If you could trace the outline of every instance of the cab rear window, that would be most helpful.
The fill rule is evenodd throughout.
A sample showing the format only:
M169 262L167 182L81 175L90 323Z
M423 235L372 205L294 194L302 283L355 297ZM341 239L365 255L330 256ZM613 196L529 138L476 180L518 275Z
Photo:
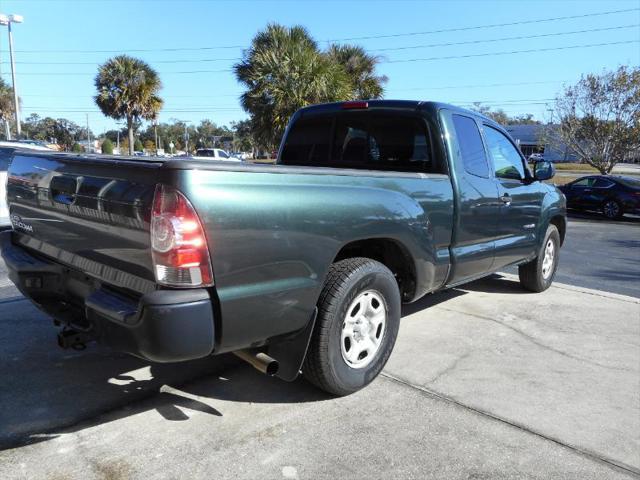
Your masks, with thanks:
M287 165L302 165L377 170L435 172L427 127L421 116L379 112L363 112L359 111L317 115L302 116L290 128L281 153L280 163Z

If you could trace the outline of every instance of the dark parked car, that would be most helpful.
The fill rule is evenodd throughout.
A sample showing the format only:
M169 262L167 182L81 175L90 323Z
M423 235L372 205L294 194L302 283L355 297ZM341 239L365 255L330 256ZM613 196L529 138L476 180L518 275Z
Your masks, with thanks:
M595 175L580 178L568 184L558 187L567 197L567 208L601 211L606 217L611 219L620 218L625 213L633 213L640 214L640 179L626 176L609 176Z

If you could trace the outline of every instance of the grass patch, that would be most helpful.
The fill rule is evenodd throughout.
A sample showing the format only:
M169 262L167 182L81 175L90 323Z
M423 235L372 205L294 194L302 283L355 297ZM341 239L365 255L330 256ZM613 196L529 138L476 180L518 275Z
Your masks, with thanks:
M591 166L587 164L581 163L554 163L556 170L561 171L568 171L591 172L598 172L598 170Z
M545 183L546 183L558 186L559 185L563 185L571 182L582 176L583 175L578 175L572 176L566 175L568 176L556 176L549 180L545 181Z

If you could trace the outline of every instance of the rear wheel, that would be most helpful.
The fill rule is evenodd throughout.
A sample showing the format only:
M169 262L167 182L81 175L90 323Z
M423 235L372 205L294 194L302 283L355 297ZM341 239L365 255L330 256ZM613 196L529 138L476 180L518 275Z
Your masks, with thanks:
M622 217L623 213L623 209L621 204L617 201L613 199L609 199L603 203L602 208L602 212L604 216L610 219L617 219Z
M388 360L396 340L399 325L401 300L397 282L391 271L381 263L365 258L352 258L337 262L331 266L318 302L318 315L314 332L302 370L305 378L323 390L336 395L347 395L364 387L378 375Z
M560 236L556 225L549 225L543 242L541 251L535 259L525 264L519 266L519 277L521 285L526 289L535 292L541 292L549 288L553 281L557 268L559 256L560 242Z

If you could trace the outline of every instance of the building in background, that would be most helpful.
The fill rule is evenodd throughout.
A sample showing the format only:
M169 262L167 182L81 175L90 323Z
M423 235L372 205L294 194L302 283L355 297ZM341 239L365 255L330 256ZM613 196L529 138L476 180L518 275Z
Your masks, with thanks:
M84 152L87 153L101 153L100 142L97 140L84 140L76 142L84 148Z
M531 124L524 124L522 125L509 125L505 126L506 129L518 144L522 152L526 158L535 153L539 153L543 155L545 160L553 162L578 162L579 160L575 154L565 143L561 141L558 131L559 125Z

